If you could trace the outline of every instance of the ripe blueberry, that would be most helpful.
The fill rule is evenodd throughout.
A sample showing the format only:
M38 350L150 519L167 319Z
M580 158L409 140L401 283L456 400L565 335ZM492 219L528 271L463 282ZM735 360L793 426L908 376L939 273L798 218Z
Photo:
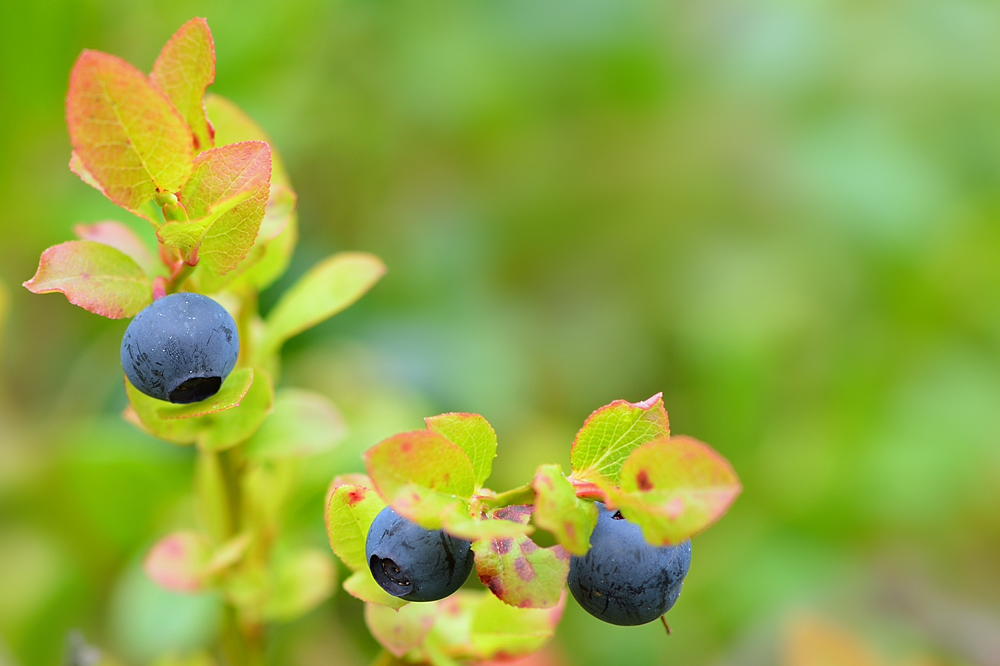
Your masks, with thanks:
M399 515L387 506L376 517L369 530L366 541L366 556L374 579L390 595L410 601L433 601L447 597L461 587L471 572L474 560L470 542L452 536L440 530L427 530Z
M629 626L645 624L662 616L673 606L679 595L690 565L691 547L689 540L672 547L656 547L646 541L639 526L624 519L620 513L609 511L598 501L599 517L591 538L591 548L585 556L571 558L568 580L569 589L577 601L588 613L608 623Z
M196 293L176 293L158 299L139 313L127 327L121 346L120 358L125 374L136 389L151 397L176 403L189 403L201 401L215 394L235 365L239 350L239 341L235 322L226 310L211 298Z

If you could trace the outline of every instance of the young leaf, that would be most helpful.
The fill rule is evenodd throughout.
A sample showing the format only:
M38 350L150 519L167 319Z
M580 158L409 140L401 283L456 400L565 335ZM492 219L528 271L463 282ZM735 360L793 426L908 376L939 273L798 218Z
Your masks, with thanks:
M504 603L521 608L548 608L557 605L565 587L569 569L569 554L559 545L548 548L540 548L527 535L514 538L501 538L475 541L472 545L477 572L481 581ZM494 517L526 525L530 517L532 507L527 505L515 505L496 509Z
M214 131L207 117L203 99L206 87L215 81L215 57L214 42L206 21L202 18L194 18L183 25L164 46L155 63L150 78L153 84L165 93L185 120L191 131L195 151L212 148Z
M452 535L470 541L485 539L515 538L531 534L534 530L533 526L503 519L490 515L486 515L475 517L470 516L470 512L465 510L465 506L458 506L441 514L442 529Z
M314 548L309 548L295 552L276 554L275 559L271 566L268 594L261 610L262 619L270 621L285 622L298 618L314 608L332 594L336 579L336 572L328 554Z
M332 550L352 571L368 571L368 566L365 551L365 545L369 529L376 516L386 505L374 490L361 485L345 484L335 488L327 504L326 515L327 532Z
M267 318L267 332L262 346L266 350L277 350L285 340L330 317L354 303L378 281L385 272L385 265L374 255L353 252L336 254L314 267L283 295Z
M297 218L295 214L296 195L289 189L272 182L265 214L253 246L245 259L232 271L222 276L201 264L193 277L200 290L207 293L216 293L224 289L239 290L242 286L260 292L283 274L290 260L297 238Z
M246 255L255 241L264 213L268 197L271 167L270 147L264 142L244 142L204 151L195 158L190 178L179 197L188 217L189 222L173 222L163 225L158 231L159 239L167 245L184 249L187 254L197 250L200 260L216 273L224 274L235 268Z
M421 645L435 624L436 605L427 603L413 603L396 610L376 604L366 604L364 613L366 625L371 633L382 646L396 657L401 658L409 651Z
M66 106L67 123L73 148L89 179L100 184L102 191L115 203L143 217L139 207L160 192L178 192L190 176L193 153L191 136L184 120L165 95L140 72L123 60L100 52L85 50L76 61L71 74Z
M573 555L584 556L590 547L590 536L596 524L598 515L597 509L593 502L582 500L578 498L572 485L563 474L560 466L556 464L540 465L533 481L536 498L533 519L536 525L552 533L560 545Z
M176 592L194 592L203 588L205 580L205 569L210 557L210 545L203 536L195 532L175 532L160 540L149 552L144 561L144 568L149 578L165 589Z
M641 445L658 437L669 435L668 417L662 402L662 394L657 394L647 400L639 403L617 400L597 410L590 415L577 435L572 446L571 459L574 478L584 481L616 483L622 465L632 452Z
M70 241L46 249L41 256L36 275L22 285L35 294L55 292L62 292L70 302L96 314L115 319L134 316L152 302L152 283L139 265L129 257L113 247L93 241Z
M648 541L657 546L674 545L704 530L723 515L741 491L739 480L728 461L707 445L690 437L658 438L635 450L622 467L620 490L611 489L610 495L628 520L639 525Z
M226 98L213 93L208 93L205 97L204 102L208 117L215 130L215 142L217 146L223 146L235 143L249 141L263 141L273 146L273 142L264 130L260 127L234 103ZM283 186L290 187L290 183L282 161L277 151L272 151L272 182Z
M343 589L356 598L369 603L396 609L406 606L409 602L390 595L381 588L372 576L370 571L367 567L363 570L356 571L343 582Z
M347 431L343 418L331 402L323 395L302 389L284 388L277 393L272 412L262 426L246 443L244 450L248 457L260 460L309 456L330 450L343 439Z
M397 434L372 447L363 455L367 471L380 494L397 512L427 529L441 529L443 522L443 516L467 507L475 486L472 465L464 451L437 433L423 430Z
M132 259L149 275L155 273L157 269L157 261L153 254L135 232L127 226L119 222L113 221L104 221L89 225L79 224L73 227L74 233L82 240L97 242L115 248Z
M443 436L458 446L467 454L473 465L476 488L480 488L490 474L493 460L496 456L497 438L495 432L486 419L477 414L457 413L449 413L424 419L427 428Z

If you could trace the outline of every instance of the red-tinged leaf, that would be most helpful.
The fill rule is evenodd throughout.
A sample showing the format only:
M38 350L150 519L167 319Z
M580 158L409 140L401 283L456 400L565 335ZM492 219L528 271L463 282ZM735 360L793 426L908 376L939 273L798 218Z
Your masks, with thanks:
M596 525L598 514L595 504L578 498L572 484L563 474L560 466L555 464L539 466L532 484L536 494L535 507L533 518L535 524L553 534L560 545L573 555L583 556L589 550L591 533Z
M184 120L165 95L149 82L148 78L126 62L114 56L90 50L83 52L77 60L71 74L66 110L71 142L80 162L89 176L113 202L139 214L139 207L160 192L178 192L190 174L193 154L191 136Z
M379 493L397 512L427 529L440 529L447 514L468 509L468 500L474 492L474 473L468 457L458 446L434 432L424 430L397 434L379 443L364 454L367 471Z
M407 652L422 645L435 623L438 608L436 604L420 603L413 603L397 609L375 604L365 604L365 621L371 633L383 647L398 658L402 658Z
M365 602L395 609L401 608L409 604L409 602L390 595L382 589L372 576L370 570L366 569L354 573L343 582L343 588L352 596Z
M498 538L475 541L472 545L477 573L481 581L504 603L521 608L549 608L557 605L565 586L569 570L569 555L565 549L558 545L548 548L541 548L526 535L513 538ZM532 510L531 505L515 505L495 509L491 517L524 525L528 523Z
M215 81L215 52L213 38L204 18L194 18L183 25L165 45L154 64L150 78L153 84L165 93L188 124L193 137L193 145L196 151L212 148L214 131L208 119L203 101L206 87Z
M621 469L620 490L609 489L610 496L628 520L639 525L648 541L657 546L674 545L704 530L723 515L741 491L739 480L729 462L709 446L691 438L683 437L663 437L647 443L633 452Z
M363 571L369 569L365 551L365 545L369 529L376 516L386 507L385 503L373 489L364 485L343 484L334 489L326 507L326 521L329 541L332 551L353 571Z
M204 101L207 112L212 125L215 129L215 142L217 146L221 146L248 141L263 141L272 146L272 182L288 187L291 185L279 154L273 147L273 143L267 133L261 128L235 104L226 98L209 92L205 97Z
M190 221L166 223L158 231L159 239L168 246L182 248L188 255L197 250L197 256L215 273L224 274L234 269L247 254L255 241L265 211L269 190L271 164L270 149L264 142L244 142L202 152L195 160L190 178L179 198Z
M200 291L206 293L216 293L224 289L238 291L242 286L260 292L285 272L297 239L297 228L295 211L296 197L290 189L276 184L272 181L265 214L253 247L237 268L222 276L201 263L192 278Z
M578 433L573 444L571 458L574 479L586 481L617 483L619 472L623 463L636 448L649 441L669 434L668 418L662 400L662 394L657 394L647 400L639 403L632 403L622 400L615 401L593 412Z
M490 474L493 460L496 456L497 438L495 432L485 418L477 414L459 413L447 413L425 419L427 428L443 436L461 448L468 456L473 465L476 487L480 488Z
M152 302L152 283L138 264L119 250L101 243L90 241L70 241L47 249L42 254L37 272L33 278L22 285L35 294L55 292L62 292L70 302L94 313L113 319L132 317Z
M194 592L203 588L205 580L205 570L210 558L210 547L205 537L193 532L176 532L160 540L149 552L144 562L144 568L148 576L161 587L174 592Z
M454 509L441 514L442 529L452 535L469 541L484 539L515 538L528 535L535 531L533 526L498 518L492 515L472 515L461 506Z
M134 231L124 224L114 221L104 221L89 225L79 224L73 227L74 233L82 240L97 242L115 248L131 258L148 274L153 274L156 270L158 262L150 250Z
M108 196L104 189L104 186L94 177L83 163L76 151L72 151L69 166L71 172L78 176L83 182L93 187L106 196Z

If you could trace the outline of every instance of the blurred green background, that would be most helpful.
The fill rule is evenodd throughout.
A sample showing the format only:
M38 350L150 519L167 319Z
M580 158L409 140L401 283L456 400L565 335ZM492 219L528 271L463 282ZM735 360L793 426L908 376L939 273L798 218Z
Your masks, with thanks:
M297 188L303 238L288 276L261 298L265 306L318 259L336 250L366 250L382 256L391 272L359 305L288 344L282 383L321 390L341 407L353 431L338 453L310 467L300 489L294 523L322 545L322 494L332 474L361 468L358 453L394 431L421 427L421 417L445 411L479 411L497 428L501 444L491 486L500 490L525 482L541 462L568 462L569 442L590 411L616 398L638 401L663 390L673 429L706 441L732 460L746 489L724 520L694 541L693 566L666 638L659 624L630 629L601 624L570 603L546 664L774 664L785 649L789 624L806 612L833 619L896 663L1000 664L1000 5L980 0L755 1L507 0L444 3L361 0L136 3L123 0L7 2L0 26L0 589L0 665L59 664L66 632L74 628L133 665L203 644L218 622L218 599L158 592L137 568L148 545L190 514L191 452L146 437L118 418L125 401L117 350L126 322L106 320L71 306L59 295L34 296L21 288L45 247L70 239L76 223L118 218L150 233L69 173L63 104L70 67L83 47L112 52L148 71L163 42L189 17L207 16L217 44L217 92L235 100L271 134ZM300 621L275 630L274 664L367 664L377 647L364 629L360 604L342 592Z

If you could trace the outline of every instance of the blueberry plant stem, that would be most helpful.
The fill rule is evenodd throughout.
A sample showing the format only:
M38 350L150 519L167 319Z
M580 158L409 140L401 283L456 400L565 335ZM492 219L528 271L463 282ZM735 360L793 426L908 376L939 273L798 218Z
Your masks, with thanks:
M533 488L529 483L516 488L497 494L492 497L487 497L483 498L484 502L496 508L513 505L532 504L535 502L536 495Z

